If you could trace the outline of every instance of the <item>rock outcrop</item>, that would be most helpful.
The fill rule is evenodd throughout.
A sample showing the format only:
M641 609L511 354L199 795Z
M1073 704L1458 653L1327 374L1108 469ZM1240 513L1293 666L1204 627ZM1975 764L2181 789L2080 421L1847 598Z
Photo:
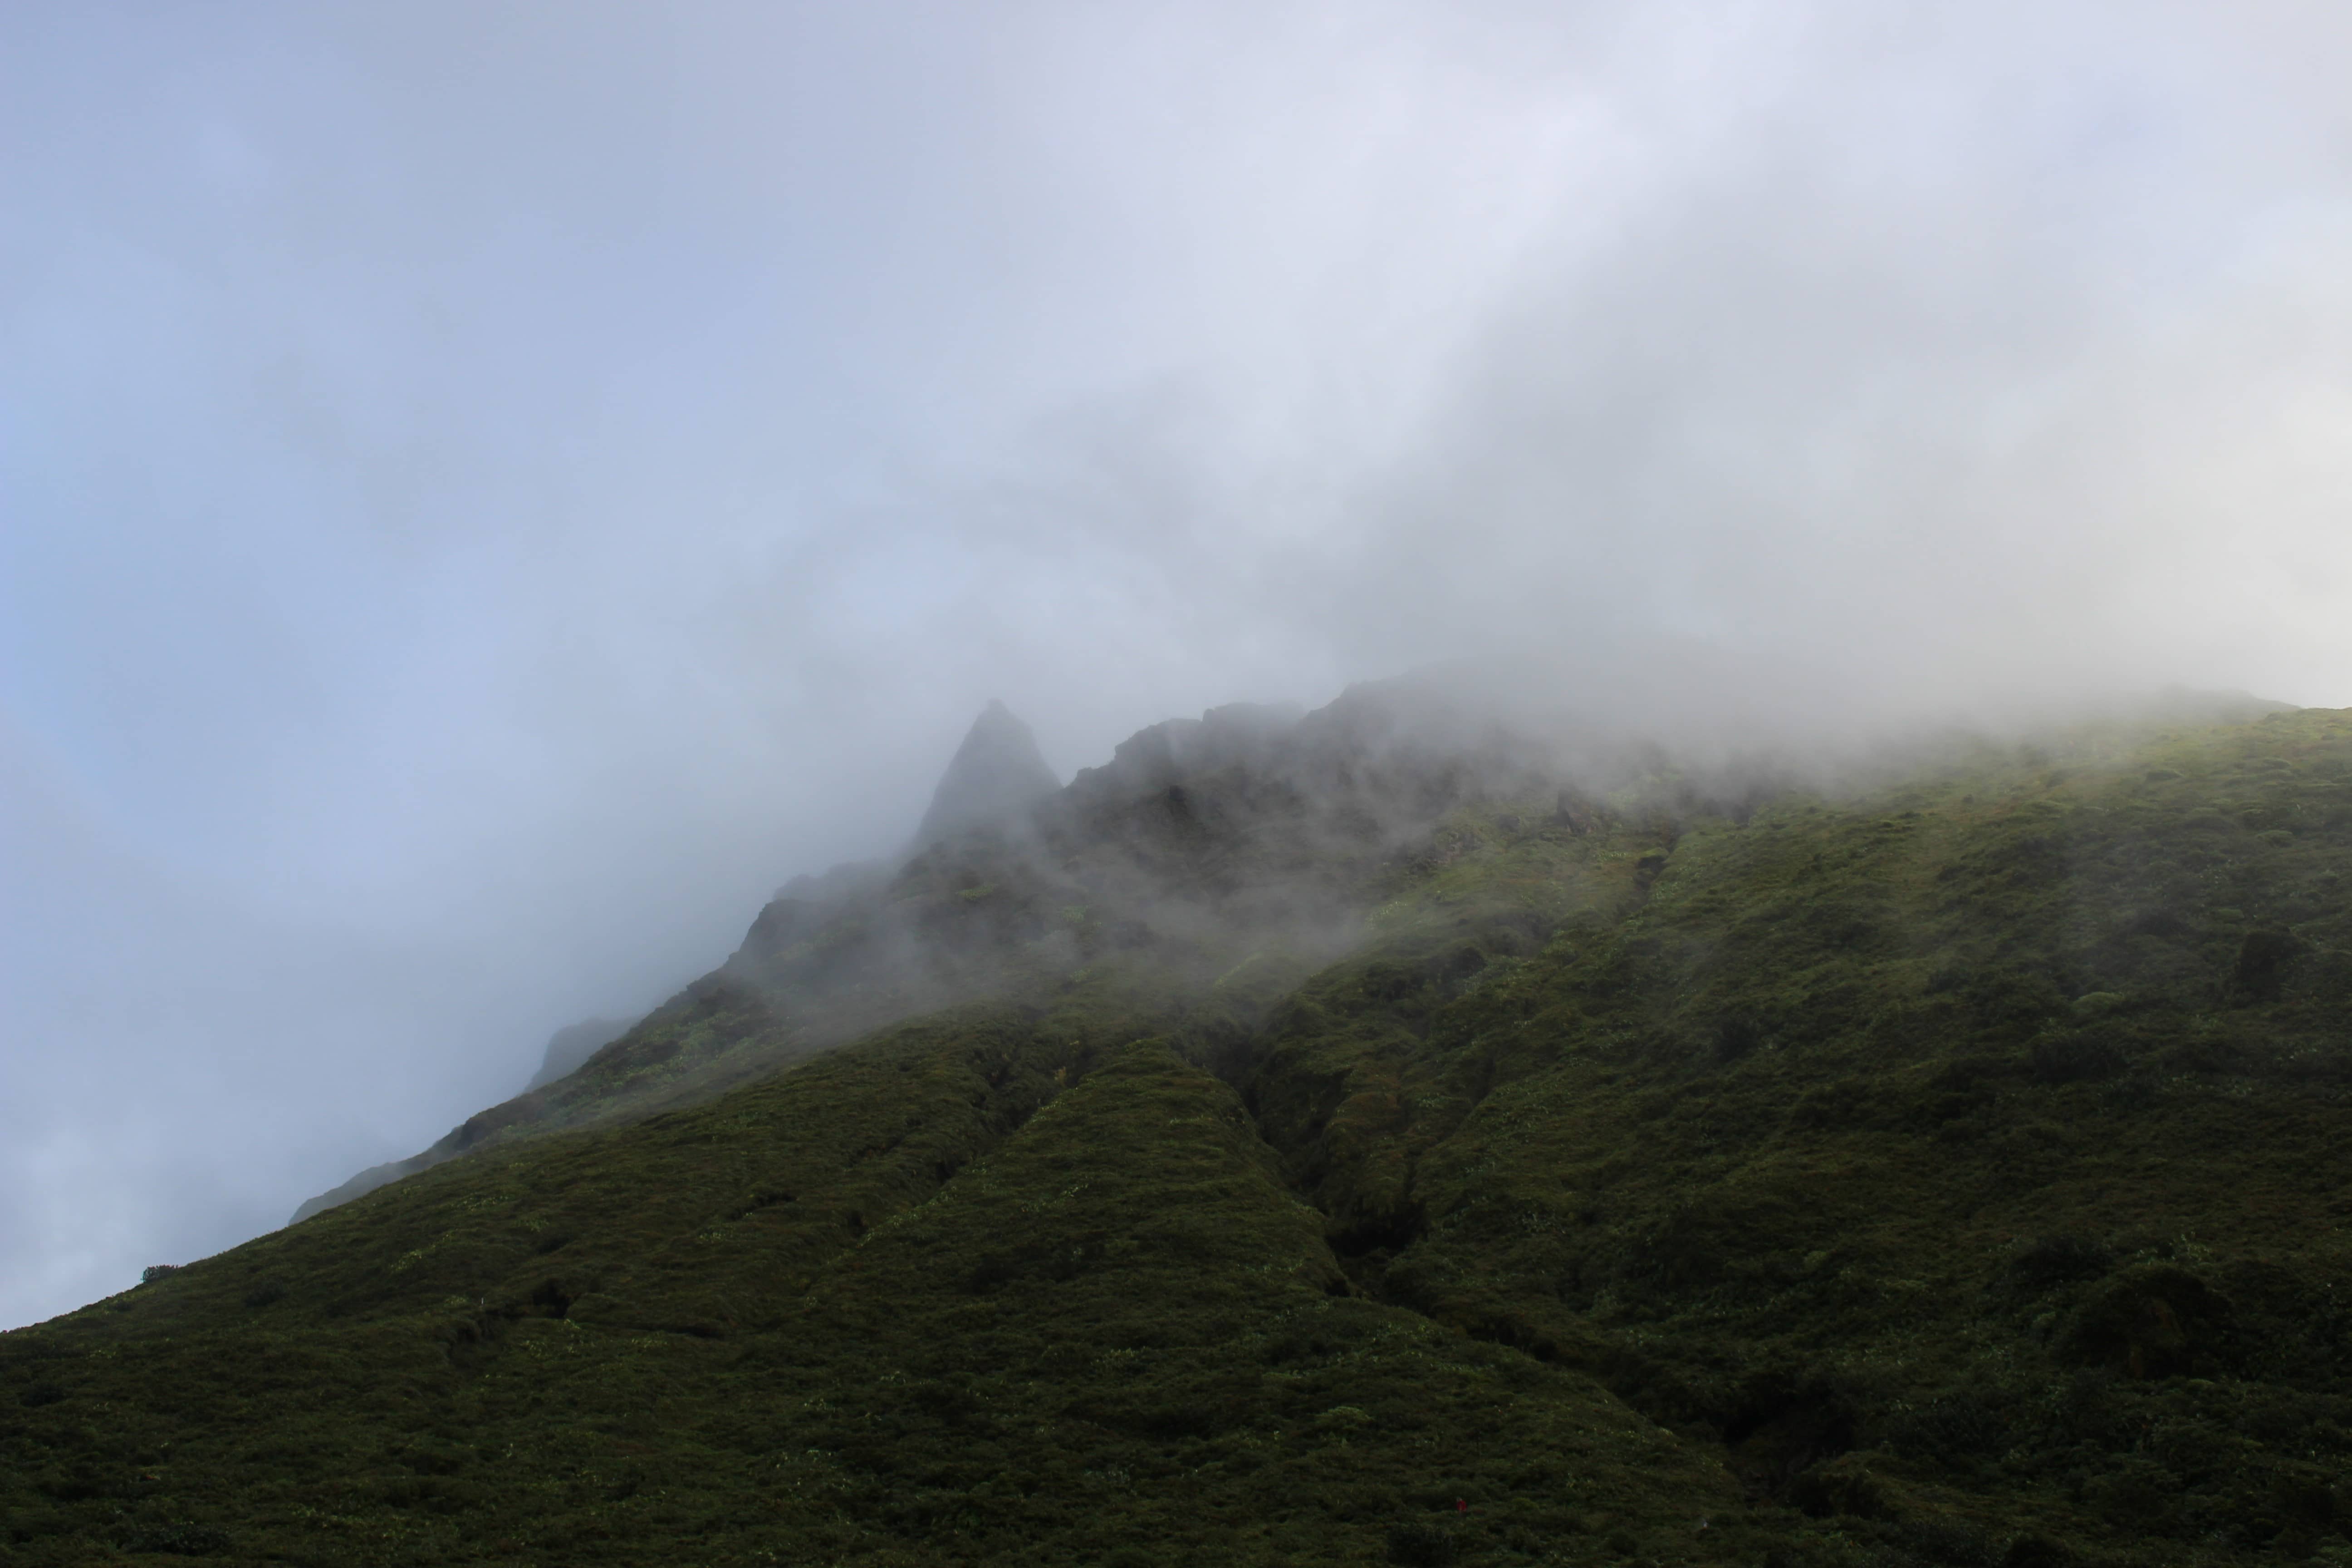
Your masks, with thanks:
M992 700L975 721L936 788L932 802L918 832L914 847L918 850L971 829L1014 825L1032 806L1060 790L1062 782L1042 757L1031 729L1000 702Z

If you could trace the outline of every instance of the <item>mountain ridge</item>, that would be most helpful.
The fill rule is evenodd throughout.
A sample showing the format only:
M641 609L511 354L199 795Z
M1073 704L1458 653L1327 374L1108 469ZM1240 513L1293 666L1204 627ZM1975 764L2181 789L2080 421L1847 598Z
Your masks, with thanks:
M918 850L961 833L1014 824L1026 809L1062 788L1062 781L1045 762L1031 730L998 700L992 699L970 729L941 777L915 837Z
M1551 764L1424 674L1359 685L1312 715L1294 704L1234 703L1144 728L1064 786L1044 765L1026 724L992 700L948 765L913 847L893 859L848 863L789 881L758 914L734 955L557 1078L541 1077L523 1094L474 1114L418 1154L371 1168L299 1207L296 1221L499 1139L680 1104L919 1010L971 997L1005 983L1012 963L1023 990L1048 986L1100 949L1134 950L1171 938L1183 947L1217 927L1212 949L1281 926L1307 950L1336 954L1356 894L1329 878L1360 878L1465 793L1528 786L1560 794L1576 767ZM1304 834L1238 879L1231 860L1267 853L1266 838ZM1360 756L1395 762L1368 790L1351 764ZM1580 763L1622 777L1624 760L1598 753Z
M1613 737L1531 738L1407 682L1276 722L1149 731L1020 824L925 847L894 868L783 889L737 954L588 1063L553 1115L481 1126L465 1156L0 1343L0 1487L15 1551L33 1563L198 1552L235 1561L1283 1563L2086 1565L2337 1561L2352 1552L2352 1321L2339 1287L2352 1263L2352 714L2315 710L2084 723L2019 742L1953 736L1832 792L1769 767L1695 769Z

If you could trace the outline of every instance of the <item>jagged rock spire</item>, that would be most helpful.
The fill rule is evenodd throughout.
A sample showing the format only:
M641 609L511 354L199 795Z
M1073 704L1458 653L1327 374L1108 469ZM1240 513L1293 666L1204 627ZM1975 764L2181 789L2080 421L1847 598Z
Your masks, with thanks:
M1027 807L1061 788L1061 782L1043 758L1030 728L997 700L992 700L971 728L941 778L915 841L918 850L968 828L1003 824L1015 818Z

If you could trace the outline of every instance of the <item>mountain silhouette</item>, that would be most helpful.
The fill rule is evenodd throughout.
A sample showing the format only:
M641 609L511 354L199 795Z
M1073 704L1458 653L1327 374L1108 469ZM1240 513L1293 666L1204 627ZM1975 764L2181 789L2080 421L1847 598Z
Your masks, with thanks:
M1005 826L1017 822L1027 809L1059 790L1061 782L1041 756L1032 731L1000 702L992 700L972 725L939 783L915 840L919 848L977 828Z

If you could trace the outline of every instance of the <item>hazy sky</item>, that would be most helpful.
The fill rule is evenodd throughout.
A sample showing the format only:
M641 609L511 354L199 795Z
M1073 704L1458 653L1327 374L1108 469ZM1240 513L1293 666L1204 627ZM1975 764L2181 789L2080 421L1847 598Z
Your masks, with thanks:
M1143 723L1233 699L1328 700L1342 684L1511 638L1557 649L1567 679L1608 688L1612 652L1661 635L1788 678L1803 702L1858 710L2083 686L2231 685L2310 705L2352 701L2352 10L2305 5L1076 4L74 4L0 6L0 1325L42 1318L280 1223L297 1202L518 1090L554 1026L646 1006L723 957L776 883L908 832L966 722L993 695L1028 719L1066 775Z

